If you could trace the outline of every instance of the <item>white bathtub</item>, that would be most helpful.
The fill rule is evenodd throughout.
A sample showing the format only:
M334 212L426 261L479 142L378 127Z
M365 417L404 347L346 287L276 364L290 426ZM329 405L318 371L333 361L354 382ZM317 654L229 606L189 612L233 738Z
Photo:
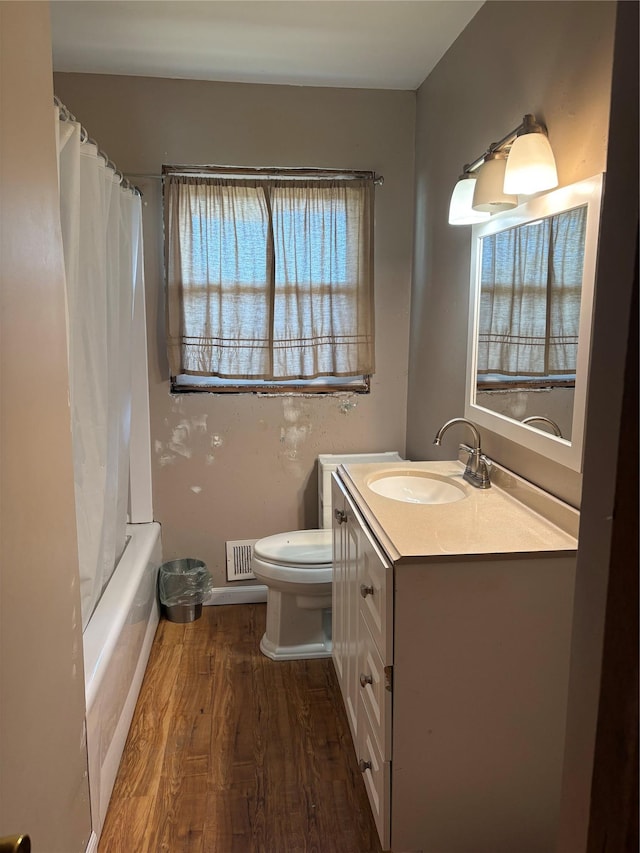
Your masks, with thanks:
M161 562L160 524L155 523L127 525L128 542L119 563L83 634L89 779L92 819L92 836L88 850L95 849L99 839L159 618L156 588L158 570Z

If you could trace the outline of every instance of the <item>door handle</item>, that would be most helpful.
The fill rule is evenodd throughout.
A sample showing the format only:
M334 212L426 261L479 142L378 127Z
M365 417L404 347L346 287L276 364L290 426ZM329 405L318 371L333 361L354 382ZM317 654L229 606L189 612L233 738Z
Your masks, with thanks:
M0 853L31 853L31 844L29 836L25 834L26 835L17 835L0 838Z

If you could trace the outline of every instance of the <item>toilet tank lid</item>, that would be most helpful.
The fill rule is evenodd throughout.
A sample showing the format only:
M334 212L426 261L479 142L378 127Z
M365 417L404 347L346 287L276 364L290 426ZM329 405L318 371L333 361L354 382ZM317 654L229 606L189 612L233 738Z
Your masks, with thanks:
M331 491L331 476L340 464L358 463L389 462L404 461L397 451L388 451L386 452L379 452L340 454L322 454L318 456L319 469L318 474L318 491L319 523L322 528L330 528L332 524Z
M312 529L276 534L262 539L255 543L254 552L257 557L272 563L313 566L332 564L332 529Z
M385 452L371 452L344 454L319 454L318 459L319 463L322 468L329 468L334 471L340 464L378 462L403 461L403 459L397 451L389 451Z

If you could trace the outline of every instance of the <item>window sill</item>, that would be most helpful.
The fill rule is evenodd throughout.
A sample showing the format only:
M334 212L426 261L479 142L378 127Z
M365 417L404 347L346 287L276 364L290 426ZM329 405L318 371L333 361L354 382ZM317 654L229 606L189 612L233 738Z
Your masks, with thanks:
M170 393L174 395L180 394L203 393L219 395L226 394L253 394L259 396L301 396L334 395L349 393L366 394L370 393L370 376L346 377L321 377L311 380L291 380L280 382L241 380L226 380L186 375L170 378Z

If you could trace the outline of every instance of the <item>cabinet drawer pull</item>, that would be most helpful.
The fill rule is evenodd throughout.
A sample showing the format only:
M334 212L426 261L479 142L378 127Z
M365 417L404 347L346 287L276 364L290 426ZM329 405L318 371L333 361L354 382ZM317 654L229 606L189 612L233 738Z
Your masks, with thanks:
M359 764L359 768L362 773L363 773L367 770L371 770L372 766L372 765L371 761L366 761L362 759L360 759Z
M337 522L340 524L346 523L347 519L347 515L346 511L338 509L334 509L334 516Z
M363 598L365 598L369 595L374 595L374 590L373 586L369 586L364 584L360 584L360 593Z
M367 675L362 672L359 677L359 681L362 688L365 688L367 684L373 684L373 679L371 675Z

